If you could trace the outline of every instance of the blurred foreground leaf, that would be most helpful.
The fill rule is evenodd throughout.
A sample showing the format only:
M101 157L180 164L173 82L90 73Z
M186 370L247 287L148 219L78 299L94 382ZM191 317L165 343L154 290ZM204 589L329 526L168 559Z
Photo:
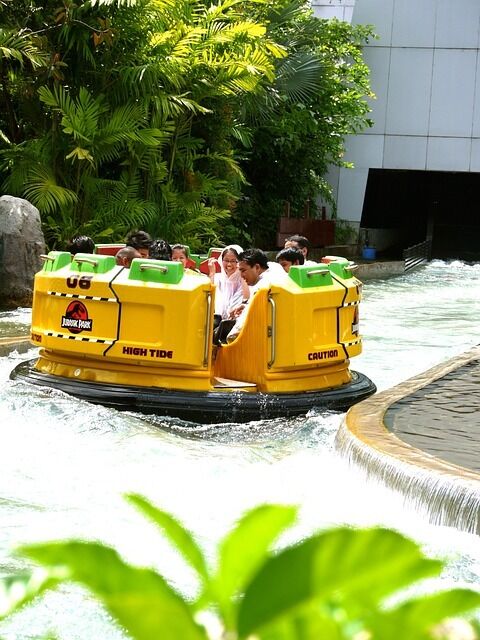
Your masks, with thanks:
M383 640L397 640L400 627L405 638L412 640L420 640L426 637L429 630L444 619L464 614L480 606L480 594L466 589L452 589L452 590L433 594L423 595L418 598L412 599L392 610L384 613L379 613L372 619L372 629L377 637Z
M420 579L438 574L443 566L442 562L425 558L421 552L418 545L395 532L384 529L357 530L341 528L311 537L297 545L286 549L266 562L247 588L239 610L238 627L240 637L245 637L279 617L290 613L296 608L314 599L321 602L339 599L345 608L358 612L363 608L377 608L383 598Z
M23 546L20 550L27 556L46 566L65 571L65 578L79 583L90 589L100 600L121 625L137 640L151 640L156 637L165 640L206 640L205 630L194 622L189 606L177 592L157 573L149 569L134 567L125 563L115 550L97 543L81 542L57 542L53 543Z
M282 533L296 521L297 507L264 504L247 512L219 544L217 571L212 578L202 550L191 533L172 516L157 508L139 495L130 495L127 499L159 526L200 578L204 590L193 604L184 598L158 573L151 569L131 566L122 559L115 550L96 542L67 541L23 546L21 552L46 567L30 575L0 580L0 618L28 603L40 593L63 582L72 581L88 587L133 640L208 640L207 630L196 621L204 620L215 638L263 640L453 640L452 625L469 629L474 635L476 627L458 618L480 607L480 594L468 589L454 589L406 598L403 591L425 578L439 575L444 563L426 557L416 543L396 532L384 528L358 529L343 527L316 534L276 552L272 548Z
M66 575L59 572L49 572L42 569L38 569L33 572L18 575L10 577L4 577L0 582L0 620L29 603L36 597L49 589L56 587Z
M151 520L160 527L166 536L173 544L192 568L195 570L205 583L209 581L209 573L205 558L201 549L196 542L192 534L172 516L164 511L157 508L142 496L135 494L128 494L126 499L133 504Z
M297 516L298 508L293 506L271 505L262 505L251 510L244 515L230 534L226 536L219 546L219 553L218 570L215 583L217 596L228 627L233 623L233 614L236 604L234 597L243 590L257 570L265 561L272 545L283 531L294 523Z

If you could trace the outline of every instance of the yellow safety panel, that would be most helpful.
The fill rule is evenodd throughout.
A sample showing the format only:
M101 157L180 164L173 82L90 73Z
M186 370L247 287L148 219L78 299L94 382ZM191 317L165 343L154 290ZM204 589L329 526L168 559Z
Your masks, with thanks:
M350 381L351 375L348 369L349 357L361 351L361 341L358 334L357 314L360 292L356 279L349 278L345 280L335 277L330 285L303 289L290 279L258 291L249 304L248 314L242 330L235 341L218 349L214 370L215 375L240 379L256 384L262 392L289 392L327 388L341 385Z
M338 343L337 326L337 310L340 306L345 295L345 289L335 281L330 285L319 288L302 289L295 284L287 281L285 286L272 286L271 295L275 308L276 357L271 369L315 367L345 360L346 355Z
M338 321L339 341L343 346L350 358L360 354L362 350L362 340L359 331L359 305L361 298L362 283L355 278L347 280L336 279L347 288L346 296L341 307L338 311Z
M206 276L186 271L178 284L167 284L141 281L129 279L127 269L111 284L121 305L121 320L118 339L108 352L109 358L144 365L152 365L188 368L208 368L211 360L211 340L213 317L214 287Z
M35 290L32 313L32 334L35 342L47 349L75 354L82 357L101 356L116 337L119 313L119 305L109 285L110 281L121 268L116 266L110 271L100 274L83 273L74 267L75 263L53 272L41 271L35 275Z

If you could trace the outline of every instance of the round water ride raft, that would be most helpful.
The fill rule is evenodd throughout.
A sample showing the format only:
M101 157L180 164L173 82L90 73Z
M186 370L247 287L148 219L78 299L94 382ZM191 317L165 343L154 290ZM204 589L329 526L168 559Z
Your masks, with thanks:
M316 266L293 266L287 276L258 291L249 302L246 320L237 339L229 344L222 343L214 329L214 307L215 287L205 275L184 268L181 263L136 258L129 269L117 266L112 255L78 254L73 258L69 253L52 251L45 258L43 269L36 275L32 317L31 342L41 348L38 359L17 365L10 378L57 389L82 399L114 408L175 417L199 423L241 422L304 414L314 407L343 411L375 392L375 385L365 376L349 369L349 359L360 353L362 346L358 318L362 284L353 274L354 265L344 258L330 257L327 263Z

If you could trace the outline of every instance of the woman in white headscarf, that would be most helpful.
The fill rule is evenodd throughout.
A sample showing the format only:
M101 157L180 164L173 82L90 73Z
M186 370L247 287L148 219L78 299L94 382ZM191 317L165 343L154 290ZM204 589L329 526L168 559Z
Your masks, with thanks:
M220 272L216 273L215 263L217 262L216 258L211 258L208 263L209 269L209 276L212 282L216 285L215 306L215 314L220 315L222 319L228 319L231 310L241 304L243 300L248 299L249 295L249 291L248 286L243 279L238 268L239 255L244 251L239 245L230 245L224 248L218 261L220 265Z

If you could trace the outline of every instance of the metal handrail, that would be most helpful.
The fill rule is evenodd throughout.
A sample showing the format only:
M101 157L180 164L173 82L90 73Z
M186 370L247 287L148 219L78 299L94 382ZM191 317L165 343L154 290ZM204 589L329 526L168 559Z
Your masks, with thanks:
M156 270L161 272L162 273L167 273L169 268L162 265L152 264L143 263L139 265L140 271L144 271L150 269Z
M97 267L98 265L98 261L93 259L87 258L78 258L74 257L73 261L78 263L80 264L84 263L92 265L93 267Z
M404 270L405 272L415 267L423 264L430 260L431 252L431 239L427 238L425 241L409 247L403 251L404 265Z
M270 360L267 364L267 368L271 368L275 362L276 354L276 305L270 293L268 296L268 303L270 304L272 311L272 323L270 329L272 330L270 331L271 345Z
M359 265L358 265L354 263L351 263L343 268L347 271L353 271L357 269Z
M54 260L56 259L50 256L45 254L41 254L40 257L43 261L47 261L47 260L52 262L56 261Z
M206 323L205 340L204 344L203 365L207 367L210 350L211 332L211 317L212 297L210 292L207 292L206 296L207 298Z
M314 275L325 275L330 273L330 271L327 267L327 269L314 269L310 271L307 272L307 277L310 277Z

